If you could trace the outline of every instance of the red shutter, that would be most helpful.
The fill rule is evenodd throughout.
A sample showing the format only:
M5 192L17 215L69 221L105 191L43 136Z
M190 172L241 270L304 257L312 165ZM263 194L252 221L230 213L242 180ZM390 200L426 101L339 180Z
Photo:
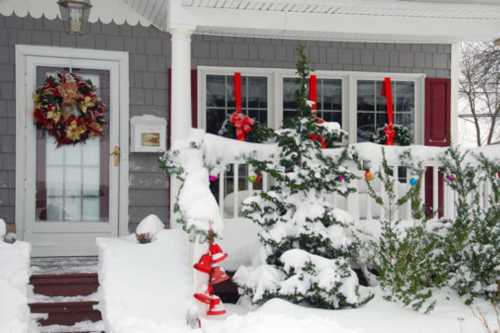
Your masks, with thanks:
M425 84L425 141L425 145L432 146L449 146L451 142L451 80L446 78L427 78ZM432 168L427 168L425 178L425 201L429 211L436 210L432 205L433 201L433 179ZM439 216L443 216L444 189L443 176L439 172L438 189Z
M425 84L425 145L434 146L449 146L451 141L450 138L451 125L450 121L451 109L451 83L450 79L444 78L427 78Z
M191 98L192 120L192 125L193 129L198 127L198 106L197 99L198 95L197 86L197 70L192 68L191 73ZM172 76L171 74L172 72L170 67L167 74L168 78L168 101L167 105L168 109L168 141L167 143L170 147L171 135L171 121L170 123L171 115L171 90Z

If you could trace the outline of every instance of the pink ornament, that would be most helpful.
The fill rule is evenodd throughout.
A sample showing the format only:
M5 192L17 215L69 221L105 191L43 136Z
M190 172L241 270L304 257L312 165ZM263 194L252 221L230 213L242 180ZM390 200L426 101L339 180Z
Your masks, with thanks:
M447 180L450 182L452 182L456 180L456 177L453 175L447 175Z
M345 177L343 175L339 175L337 178L338 181L340 182L344 182L345 181Z
M218 176L216 175L209 175L209 181L212 182L212 183L217 181L218 180Z

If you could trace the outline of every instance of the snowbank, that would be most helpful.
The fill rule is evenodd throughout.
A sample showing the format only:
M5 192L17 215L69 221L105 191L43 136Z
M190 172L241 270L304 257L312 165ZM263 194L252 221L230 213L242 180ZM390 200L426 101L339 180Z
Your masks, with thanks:
M31 247L29 243L19 241L12 244L8 244L0 240L0 332L4 332L15 333L28 332L29 322L29 309L27 303L27 286L29 282L30 270L30 255Z
M233 332L244 333L265 333L269 332L278 333L312 332L317 333L413 333L476 333L485 332L484 328L470 307L466 306L454 293L438 292L439 300L434 311L429 314L422 314L394 303L386 301L380 296L380 290L372 288L365 288L376 294L374 299L362 307L355 309L333 310L325 310L303 307L278 299L271 300L255 311L246 315L230 315L225 322L203 321L204 331L208 333L229 333ZM493 309L487 304L483 303L472 306L476 314L479 308L495 330L496 327Z
M137 244L134 235L124 238L115 239L105 238L98 238L97 243L99 250L99 266L100 294L105 325L107 333L129 333L184 332L186 314L191 303L193 286L192 277L192 269L189 264L188 249L189 243L185 233L180 230L163 230L158 233L155 241L147 244Z

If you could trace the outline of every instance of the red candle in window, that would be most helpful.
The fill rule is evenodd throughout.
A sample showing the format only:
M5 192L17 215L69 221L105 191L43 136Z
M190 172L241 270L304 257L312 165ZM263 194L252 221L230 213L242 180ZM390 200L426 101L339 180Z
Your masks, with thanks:
M394 117L393 104L392 86L390 77L385 77L383 82L381 95L386 98L387 122L386 126L385 126L384 130L386 137L386 145L394 145L395 131L393 124Z
M234 86L235 106L236 110L234 110L238 113L240 113L242 109L242 105L241 88L241 73L239 72L235 72L234 75L233 82Z
M317 110L317 79L316 75L312 74L309 78L309 100L313 102L311 108L311 110L314 114Z

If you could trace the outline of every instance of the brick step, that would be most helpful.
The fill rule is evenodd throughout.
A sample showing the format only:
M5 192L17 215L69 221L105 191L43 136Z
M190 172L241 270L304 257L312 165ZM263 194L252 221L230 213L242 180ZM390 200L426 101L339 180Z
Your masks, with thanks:
M99 285L97 273L70 273L66 274L49 274L31 275L30 282L33 286L33 293L49 296L86 296L96 292Z
M30 308L32 314L45 314L46 317L38 320L38 322L41 326L56 325L63 325L70 326L80 322L87 321L96 322L102 320L101 312L93 307L99 303L96 301L83 301L81 302L69 302L39 303L33 303L29 304Z
M236 284L231 280L230 280L214 285L214 293L221 298L224 303L236 304L239 298L238 288ZM228 270L227 274L231 277L236 273Z

